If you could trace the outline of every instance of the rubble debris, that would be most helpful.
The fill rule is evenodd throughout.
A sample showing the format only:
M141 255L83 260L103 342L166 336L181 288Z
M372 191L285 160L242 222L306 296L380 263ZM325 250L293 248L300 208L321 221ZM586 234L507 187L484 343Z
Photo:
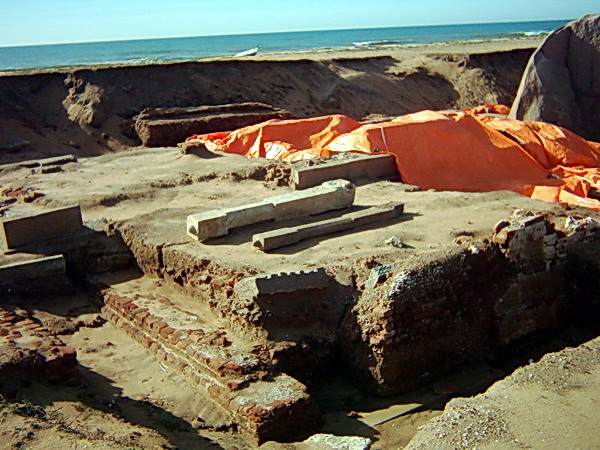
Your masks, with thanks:
M372 442L369 438L354 436L341 436L329 434L315 434L299 445L306 445L307 448L323 450L368 450L371 448Z
M385 243L387 245L398 248L403 248L406 246L405 245L401 239L396 236L392 236L386 240Z
M15 375L14 370L31 375L40 374L47 376L51 380L56 381L67 380L77 376L77 354L75 350L50 333L48 329L39 323L27 317L22 316L0 306L0 376L4 379L12 379Z
M23 188L19 187L15 188L11 187L8 187L2 190L2 194L10 199L14 199L20 201L24 203L31 203L41 197L45 197L45 193L29 188Z

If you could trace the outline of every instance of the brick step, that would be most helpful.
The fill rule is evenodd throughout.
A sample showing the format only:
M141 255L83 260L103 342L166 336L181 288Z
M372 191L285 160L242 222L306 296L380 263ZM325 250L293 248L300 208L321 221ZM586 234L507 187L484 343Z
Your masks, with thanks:
M253 442L259 444L266 441L305 435L314 430L319 421L318 413L303 384L293 378L275 371L260 361L254 354L237 349L228 339L224 330L203 330L198 328L198 318L172 305L157 306L158 301L137 295L135 299L109 291L105 292L105 306L102 311L106 318L121 328L135 340L148 349L161 361L181 374L192 384L205 390L215 402L228 412L243 434Z
M57 381L65 379L72 382L72 378L77 376L77 352L55 336L44 326L38 322L26 317L21 316L6 309L0 307L0 374L7 378L6 370L18 369L31 374L43 373L51 380Z
M106 292L104 314L112 313L119 316L112 321L124 320L128 326L132 326L145 334L148 339L141 341L148 349L152 346L152 341L159 341L189 361L192 366L199 371L206 372L234 390L237 383L244 384L260 379L264 379L271 375L269 367L261 362L255 355L235 349L225 331L221 329L213 330L199 328L197 316L179 309L175 305L159 308L155 307L156 300L140 297L135 300L129 297ZM168 307L168 314L164 313Z

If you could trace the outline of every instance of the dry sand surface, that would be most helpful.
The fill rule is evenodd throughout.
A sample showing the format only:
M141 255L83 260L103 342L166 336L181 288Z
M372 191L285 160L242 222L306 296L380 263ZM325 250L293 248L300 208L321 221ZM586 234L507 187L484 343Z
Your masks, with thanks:
M81 204L85 224L98 230L116 226L142 230L147 241L178 247L198 258L216 259L233 268L243 267L262 273L326 266L339 277L363 285L373 265L446 254L487 238L493 225L519 207L562 220L570 215L600 216L588 210L532 200L510 192L474 193L423 191L394 181L382 181L357 187L355 209L396 200L405 203L405 216L375 226L313 239L265 255L248 242L252 234L265 226L255 226L200 246L184 234L187 214L253 201L288 192L289 166L283 163L232 155L199 153L183 154L175 148L135 149L136 139L131 133L131 118L144 107L183 106L244 100L261 101L287 109L299 117L328 113L344 113L360 119L370 114L397 115L422 109L467 108L483 103L510 102L535 40L511 41L301 54L259 55L249 61L218 60L157 66L76 69L32 75L0 75L0 93L7 101L0 105L0 145L19 140L29 140L30 146L17 152L0 154L1 163L72 153L80 160L63 165L54 173L35 173L29 168L0 169L1 191L22 193L16 202L6 195L0 199L1 215L14 217L52 207ZM520 353L519 357L467 366L416 391L388 398L369 396L342 376L309 386L325 417L319 432L370 437L378 449L411 448L538 448L593 447L598 441L600 344L586 331L577 329L556 340L545 337ZM101 301L87 290L77 287L74 295L2 300L11 308L30 312L77 350L82 383L50 386L40 381L1 380L0 431L6 448L249 448L247 443L205 397L116 327L100 318ZM218 327L217 319L167 284L134 270L126 273L103 274L94 279L114 286L118 292L161 292L199 317L203 327ZM498 382L525 362L570 345L576 348L549 354ZM64 110L70 105L81 105L80 114L69 119ZM297 444L266 443L265 448L307 448ZM404 243L403 249L387 245L385 241L394 235ZM0 263L14 262L25 255L0 255ZM102 118L85 124L87 113ZM236 343L245 340L233 332L229 335Z
M495 448L545 448L550 449L573 448L597 448L600 443L598 419L600 415L600 402L598 396L600 388L600 339L595 339L580 346L545 355L540 361L521 368L505 379L496 383L484 393L471 398L457 398L448 403L442 415L425 424L406 448L412 449Z

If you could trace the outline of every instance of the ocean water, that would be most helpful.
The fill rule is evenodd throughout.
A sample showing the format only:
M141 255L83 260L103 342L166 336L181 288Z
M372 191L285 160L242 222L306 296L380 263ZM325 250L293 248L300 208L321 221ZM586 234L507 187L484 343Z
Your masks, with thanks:
M407 27L357 29L255 34L136 40L70 44L12 47L0 47L0 70L31 69L97 64L127 64L182 61L235 54L259 46L261 52L277 52L389 45L413 45L436 42L475 40L493 40L541 36L565 24L570 20L544 21Z

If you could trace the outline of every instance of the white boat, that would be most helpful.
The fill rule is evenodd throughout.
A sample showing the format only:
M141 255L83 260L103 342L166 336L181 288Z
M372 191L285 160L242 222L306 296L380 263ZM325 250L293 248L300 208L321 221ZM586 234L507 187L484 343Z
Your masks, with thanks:
M399 44L400 42L399 41L389 40L380 40L378 41L353 42L353 44L358 47L359 47L382 46Z
M258 45L254 48L244 51L236 54L233 56L238 57L253 56L257 54L259 50L259 46Z

